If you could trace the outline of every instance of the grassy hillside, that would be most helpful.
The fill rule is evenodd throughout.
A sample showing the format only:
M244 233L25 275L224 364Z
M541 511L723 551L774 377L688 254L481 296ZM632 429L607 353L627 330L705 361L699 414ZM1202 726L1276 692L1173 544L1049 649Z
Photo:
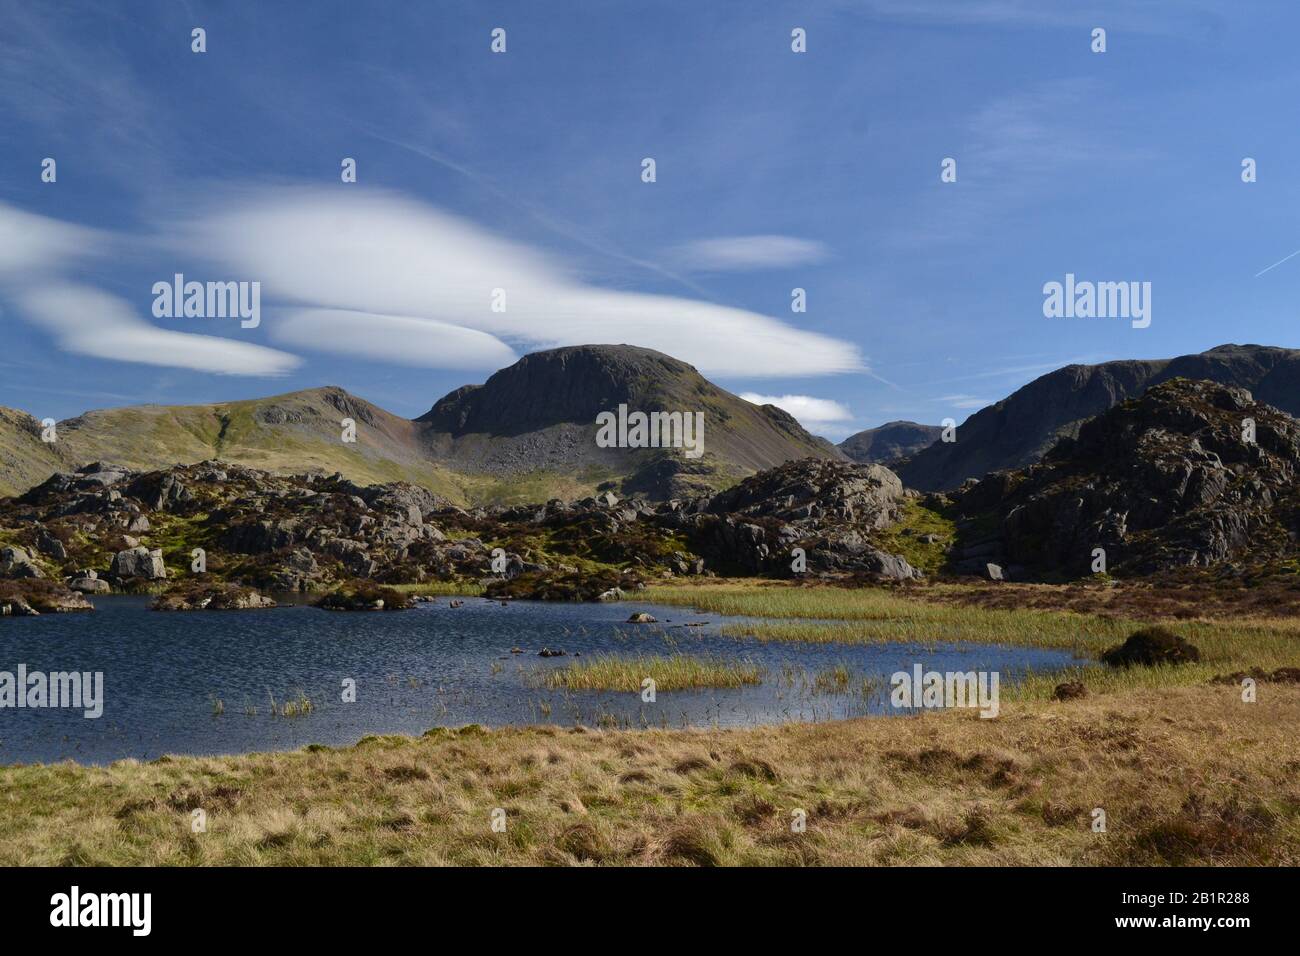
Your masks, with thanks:
M52 473L69 467L72 463L68 457L66 447L56 443L46 443L41 440L41 422L25 412L0 406L0 496L17 494L42 481Z
M210 459L231 461L280 473L339 472L361 484L403 480L419 484L458 503L468 503L472 482L463 482L444 467L426 457L417 438L418 426L336 388L320 388L254 400L195 406L138 406L89 412L57 424L58 442L48 447L22 428L21 413L0 414L0 492L14 495L48 477L52 472L100 460L145 470ZM356 443L342 442L342 421L347 416L356 422Z

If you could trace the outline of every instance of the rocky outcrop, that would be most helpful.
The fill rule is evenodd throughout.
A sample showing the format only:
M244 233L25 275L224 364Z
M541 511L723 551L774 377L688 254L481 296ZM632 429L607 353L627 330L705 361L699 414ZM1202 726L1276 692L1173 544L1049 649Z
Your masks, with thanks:
M802 459L762 472L713 497L708 504L708 511L715 514L771 518L785 521L818 523L839 522L872 529L882 529L897 520L904 496L902 482L891 470L879 465L860 466L845 462Z
M1034 575L1080 575L1103 569L1112 574L1142 574L1182 567L1208 567L1231 561L1251 563L1297 554L1300 502L1294 483L1300 471L1300 423L1283 412L1255 401L1245 389L1179 378L1157 386L1084 424L1077 438L1064 439L1036 465L1022 471L994 474L964 487L955 500L965 520L992 529L994 551Z
M277 606L275 601L250 588L230 584L212 583L191 583L168 591L158 597L151 606L152 610L175 611L208 610L240 610L273 608Z
M575 501L463 509L406 482L361 487L338 474L279 476L233 464L208 461L140 475L99 466L88 485L82 472L55 475L20 499L0 499L0 526L19 540L47 538L69 543L61 558L42 556L76 592L150 589L165 580L235 583L262 591L325 591L345 581L365 579L377 586L433 581L495 582L529 578L507 593L586 599L629 588L617 573L625 569L643 577L736 573L789 576L793 549L804 549L809 574L868 574L901 581L918 575L903 559L877 546L877 534L896 520L907 497L895 475L886 468L809 459L759 474L720 495L655 502L608 491ZM41 573L30 552L16 544L6 553L10 573ZM616 578L588 586L578 568L613 568Z
M316 603L317 607L328 610L341 611L368 611L372 610L389 611L409 609L414 606L414 599L391 588L380 587L364 582L351 582L327 594Z
M762 472L694 507L678 510L669 523L689 530L697 549L717 570L744 574L841 573L861 572L892 580L906 580L922 576L902 557L884 552L871 543L873 533L889 527L900 518L906 495L898 476L883 466L805 459ZM803 571L795 570L802 551Z
M1072 365L1047 373L1006 398L973 414L957 428L954 442L937 442L918 452L898 470L907 487L928 491L955 490L966 480L995 471L1023 469L1036 462L1061 438L1077 436L1083 423L1122 402L1141 396L1147 389L1178 377L1249 389L1256 399L1293 416L1300 416L1300 351L1259 345L1223 345L1206 351L1170 359L1114 361L1096 365Z
M62 613L93 610L93 605L82 595L55 582L30 579L0 581L0 617L35 616L46 613Z

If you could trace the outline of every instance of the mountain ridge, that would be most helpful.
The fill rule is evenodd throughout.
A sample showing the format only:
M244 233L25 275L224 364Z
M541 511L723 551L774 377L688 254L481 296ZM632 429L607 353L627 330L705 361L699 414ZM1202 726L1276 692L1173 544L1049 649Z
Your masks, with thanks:
M955 495L961 520L995 532L1000 558L1038 574L1057 573L1072 577L1101 572L1140 575L1182 568L1240 568L1296 559L1296 528L1300 507L1295 481L1300 472L1300 421L1236 386L1178 377L1159 384L1087 421L1075 437L1061 439L1041 461L1020 470L993 473Z
M1248 389L1258 400L1293 415L1300 415L1300 351L1274 346L1224 344L1208 350L1164 359L1128 359L1090 365L1068 365L1039 377L1000 401L975 413L956 429L956 442L931 444L897 469L906 486L925 491L952 490L969 478L979 478L990 472L1024 467L1038 461L1060 438L1076 436L1082 423L1151 387L1174 378L1198 379Z
M267 397L196 405L141 405L89 411L56 424L57 442L41 442L39 422L19 410L0 410L0 493L18 494L56 472L103 460L141 471L216 458L278 473L336 472L361 483L408 481L461 504L581 497L605 486L656 497L681 497L715 491L764 468L801 457L842 458L835 446L806 432L791 416L773 406L756 406L711 383L690 366L665 354L632 346L593 345L534 352L479 384L454 389L418 418L406 419L332 384ZM614 409L620 401L645 410L705 411L704 456L692 462L674 449L596 448L595 414ZM355 442L344 442L342 420L356 421Z
M846 456L855 461L866 464L888 464L913 455L927 447L939 438L943 430L942 426L926 425L907 420L896 420L852 434L837 446Z

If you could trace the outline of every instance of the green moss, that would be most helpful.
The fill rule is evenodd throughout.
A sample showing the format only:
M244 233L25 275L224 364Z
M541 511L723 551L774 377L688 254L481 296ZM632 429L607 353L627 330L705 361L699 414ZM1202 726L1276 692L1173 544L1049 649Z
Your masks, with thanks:
M902 517L899 522L875 535L877 546L889 553L901 555L913 566L929 574L937 573L945 566L949 549L957 534L954 521L935 510L927 507L917 500L913 499L904 503ZM933 543L927 543L921 539L926 535L937 535L939 540Z

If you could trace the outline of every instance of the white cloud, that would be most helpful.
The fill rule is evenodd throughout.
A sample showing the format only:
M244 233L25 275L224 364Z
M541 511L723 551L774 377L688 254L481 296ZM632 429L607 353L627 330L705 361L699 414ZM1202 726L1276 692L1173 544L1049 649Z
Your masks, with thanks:
M40 215L28 213L0 202L0 273L9 277L29 276L34 272L54 271L72 259L94 254L104 248L109 237L93 229L66 223Z
M802 265L820 261L828 256L826 245L816 241L778 235L750 235L697 240L677 246L672 251L673 260L680 268L697 271L742 271Z
M278 339L307 348L319 348L331 342L338 342L338 350L366 358L379 359L407 365L453 369L499 368L513 363L517 357L507 345L490 334L430 319L330 309L300 309L274 321ZM393 342L403 344L400 350L394 351Z
M938 404L942 404L962 410L979 409L993 403L989 400L966 394L955 394L937 398L932 401Z
M500 238L460 218L392 194L301 189L256 191L231 198L190 223L182 236L191 253L220 262L242 279L262 281L263 295L321 309L432 321L483 333L521 350L605 342L625 342L656 349L690 362L706 374L745 377L815 375L862 370L863 362L856 346L749 311L686 298L606 289L580 282L559 264L520 244ZM380 324L334 325L335 336L307 342L301 320L284 332L271 323L272 334L327 351L354 354L362 346L372 358L411 363L412 340ZM420 353L431 368L442 364L432 345ZM492 310L495 289L505 290L505 311Z
M139 318L126 301L90 287L70 285L39 285L23 291L17 296L22 311L31 319L54 333L61 347L70 352L104 359L217 373L261 376L283 374L300 363L298 357L267 347L222 337L167 330Z
M846 406L836 401L804 395L765 395L753 392L742 392L740 398L755 404L769 404L777 406L790 414L806 428L811 431L833 437L844 437L856 430L851 425L854 416Z

